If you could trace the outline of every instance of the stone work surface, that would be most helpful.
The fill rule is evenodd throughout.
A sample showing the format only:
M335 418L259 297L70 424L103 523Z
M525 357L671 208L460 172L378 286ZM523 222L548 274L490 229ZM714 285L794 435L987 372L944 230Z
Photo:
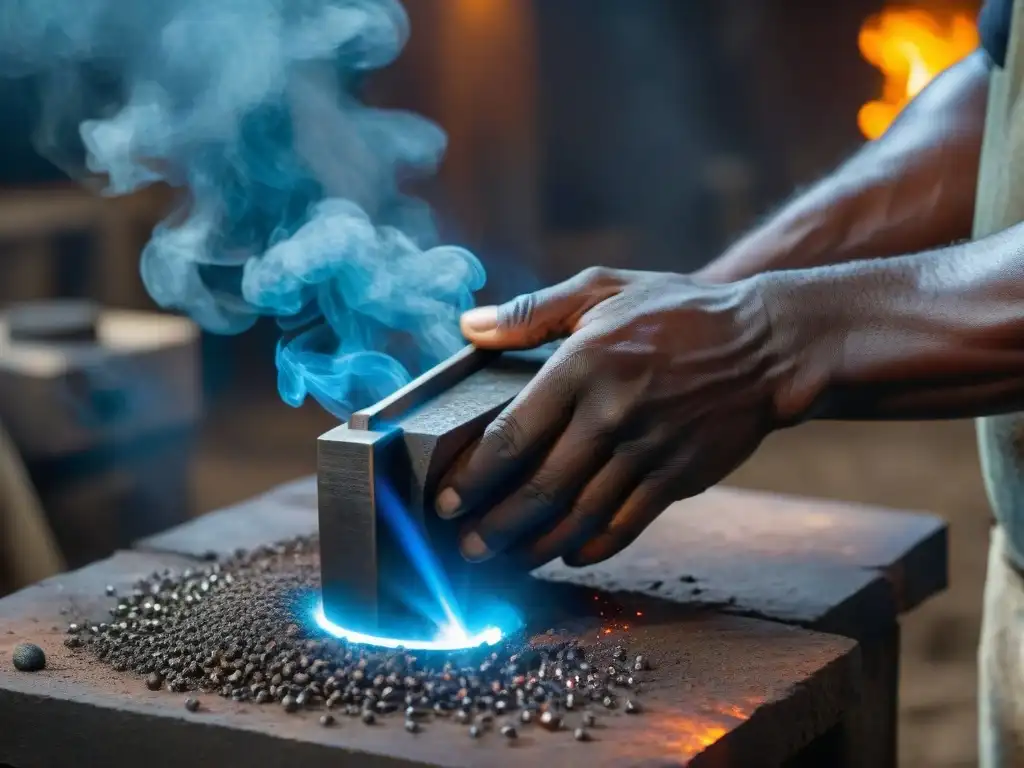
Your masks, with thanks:
M185 710L184 695L148 690L140 677L117 672L63 646L70 616L105 614L111 603L104 588L129 589L133 582L165 568L194 567L204 559L316 532L315 486L304 480L140 543L139 549L37 585L0 602L0 761L20 768L59 763L71 754L87 764L115 765L143 760L156 766L186 764L200 755L211 763L265 765L519 765L534 760L570 765L773 765L840 723L862 692L861 659L855 641L785 625L799 624L850 635L873 616L891 624L897 606L914 605L945 584L945 529L936 519L720 490L672 508L630 550L600 566L574 571L553 563L536 574L571 590L609 592L625 610L643 614L628 631L629 648L648 657L656 668L643 694L644 716L613 715L594 732L592 743L575 743L572 734L523 729L513 744L494 734L472 741L450 723L429 724L416 734L402 733L402 718L371 727L341 716L331 729L319 725L316 713L283 714L276 706L264 707L203 695L198 712ZM18 642L36 642L48 653L47 670L32 675L13 671L9 656ZM581 636L598 645L624 642L619 631L579 616ZM62 733L59 743L45 734ZM864 512L866 522L849 520Z
M336 765L347 757L355 765L521 765L524 760L541 760L557 765L637 765L653 760L662 765L714 765L726 755L750 765L777 763L828 729L857 696L858 656L853 641L760 621L707 614L629 629L629 649L646 656L656 671L642 697L645 713L635 718L621 712L605 715L589 743L575 743L571 730L555 733L525 728L512 746L496 732L474 742L450 722L432 723L416 735L403 733L401 717L371 726L341 717L334 728L323 728L314 712L286 715L279 710L202 695L197 713L184 708L185 695L149 691L142 677L117 672L64 645L69 614L101 614L112 601L103 594L108 585L121 592L156 571L194 566L196 562L175 556L131 552L31 587L0 602L0 722L0 762L20 767L59 764L71 755L84 764L178 766L201 758L211 764L283 765L287 764ZM13 672L8 661L15 645L27 641L38 643L48 655L47 671L33 674ZM587 645L622 643L622 636L595 623L580 634Z

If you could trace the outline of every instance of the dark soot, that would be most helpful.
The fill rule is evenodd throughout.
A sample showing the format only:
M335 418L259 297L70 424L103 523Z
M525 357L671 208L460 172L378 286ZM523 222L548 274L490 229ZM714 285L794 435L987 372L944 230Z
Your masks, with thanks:
M537 723L547 730L573 730L564 720L571 714L591 728L595 723L594 710L617 708L619 696L635 696L640 688L636 673L640 660L630 663L624 649L617 649L610 666L594 664L574 640L562 640L533 649L520 635L501 646L457 652L409 652L362 647L329 637L311 623L310 614L319 594L320 575L318 541L314 536L237 554L225 562L183 571L158 573L135 585L131 593L115 597L108 621L72 623L66 644L120 671L134 672L148 689L215 694L241 702L278 705L283 713L328 709L373 725L379 716L402 716L410 734L418 731L421 723L443 717L468 726L472 738L492 729L495 717L508 719L500 730L508 739L518 732L510 723Z

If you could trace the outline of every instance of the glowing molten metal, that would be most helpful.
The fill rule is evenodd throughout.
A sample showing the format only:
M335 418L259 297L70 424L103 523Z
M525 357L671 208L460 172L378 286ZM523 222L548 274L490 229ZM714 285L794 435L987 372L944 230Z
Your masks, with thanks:
M859 37L859 48L863 58L882 72L884 79L881 97L862 106L858 114L858 126L866 138L875 139L882 135L907 103L911 100L937 75L976 49L979 44L979 35L973 14L965 12L939 13L911 7L893 7L869 18L862 26Z

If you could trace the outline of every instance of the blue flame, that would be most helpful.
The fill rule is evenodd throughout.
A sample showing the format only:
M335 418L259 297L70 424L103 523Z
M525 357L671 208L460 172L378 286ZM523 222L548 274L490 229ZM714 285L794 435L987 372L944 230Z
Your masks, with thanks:
M388 483L380 480L377 487L377 511L403 550L409 564L417 572L426 588L426 597L413 598L407 584L392 584L383 586L391 589L395 598L404 601L405 607L423 617L436 628L433 637L395 638L378 636L350 629L327 617L322 602L312 608L315 623L327 633L354 643L391 648L403 647L412 650L459 650L494 644L522 626L522 619L512 607L498 600L491 599L484 605L474 605L474 627L486 627L479 631L468 628L443 567L420 524L411 516L400 498Z
M166 0L134 3L121 0L7 0L0 15L0 74L37 75L44 88L38 149L75 178L107 178L106 193L120 196L163 181L183 192L179 210L155 230L140 259L144 284L157 305L186 312L209 332L235 334L251 328L261 316L275 318L286 332L276 355L281 398L295 407L311 396L340 419L405 384L413 373L457 351L463 344L456 322L486 278L479 260L464 249L440 245L428 206L402 193L400 181L434 172L447 145L444 132L430 121L405 112L372 108L360 102L358 91L367 74L394 61L409 36L409 18L398 0Z
M314 613L314 620L319 628L332 636L352 643L392 649L401 648L409 650L440 651L456 651L497 644L504 638L503 632L498 627L490 627L478 633L470 634L463 627L449 625L440 627L437 636L432 639L402 639L376 636L358 632L341 627L327 618L322 605L318 605Z
M433 611L425 613L440 627L446 627L450 631L464 636L468 635L449 581L433 549L428 543L426 534L408 512L398 496L387 482L380 480L377 487L377 506L378 512L404 550L409 561L419 574L432 598L441 612L440 616L430 616Z

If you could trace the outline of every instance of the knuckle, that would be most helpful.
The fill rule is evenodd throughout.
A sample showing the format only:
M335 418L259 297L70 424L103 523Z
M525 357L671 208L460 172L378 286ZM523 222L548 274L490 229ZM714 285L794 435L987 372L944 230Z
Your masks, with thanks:
M602 266L591 266L581 271L579 276L582 283L588 287L597 287L606 285L613 282L617 282L617 270Z
M649 456L655 448L656 444L646 436L620 442L616 447L615 451L616 455L623 457L628 460L635 461L641 460L644 456Z
M636 429L630 430L630 434L624 439L617 441L615 453L632 459L639 459L644 456L663 455L672 445L682 428L677 424L667 421L652 423L644 420Z
M630 419L633 410L631 404L613 391L604 390L599 386L589 392L584 407L580 411L581 418L585 419L585 429L590 439L603 440L619 436Z
M621 421L603 413L591 418L589 426L589 430L592 440L599 441L613 440L620 431Z
M499 313L499 324L503 327L514 327L529 326L535 318L537 306L537 299L534 293L519 295L504 305Z
M593 351L584 347L577 342L571 340L563 345L552 357L542 371L546 380L559 392L574 392L586 387L586 383L597 372L597 365L600 361L600 356Z
M545 508L554 506L557 501L557 494L553 489L553 483L549 480L545 478L533 478L524 484L521 491L523 497L529 501L531 505L538 507Z
M520 456L522 443L522 431L515 416L511 414L499 414L485 430L482 441L486 445L502 459L515 459Z
M592 427L597 438L610 438L618 434L627 419L627 408L621 401L611 398L607 398L597 407L592 416Z
M599 266L586 268L579 274L574 288L580 292L591 296L595 301L602 302L621 292L626 285L631 280L628 271Z

